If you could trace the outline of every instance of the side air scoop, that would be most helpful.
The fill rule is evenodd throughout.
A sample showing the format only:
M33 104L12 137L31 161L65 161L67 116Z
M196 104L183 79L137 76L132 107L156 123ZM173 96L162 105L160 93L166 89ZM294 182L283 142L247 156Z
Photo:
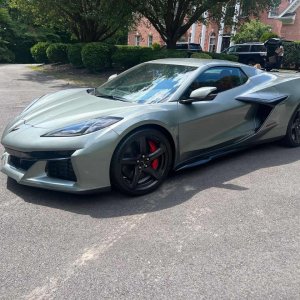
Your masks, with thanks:
M266 105L274 107L275 106L288 98L289 95L285 94L281 94L268 92L254 92L256 93L252 93L239 96L235 98L236 100L244 102L251 103Z

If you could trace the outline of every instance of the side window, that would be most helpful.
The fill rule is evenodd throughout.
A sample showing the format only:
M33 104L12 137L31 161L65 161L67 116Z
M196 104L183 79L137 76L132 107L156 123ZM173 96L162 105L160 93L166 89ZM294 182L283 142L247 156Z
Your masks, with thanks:
M267 51L264 45L252 45L251 48L251 52L265 52Z
M227 53L229 54L232 53L236 52L236 46L231 46L233 47L228 48L226 52Z
M215 87L218 89L213 93L215 94L226 91L233 88L240 86L247 82L248 78L245 74L240 68L234 67L214 67L204 71L204 72L200 74L196 80L192 83L184 94L182 99L188 99L191 92L199 88L204 87Z
M237 46L236 52L250 52L250 46L248 45L241 45Z

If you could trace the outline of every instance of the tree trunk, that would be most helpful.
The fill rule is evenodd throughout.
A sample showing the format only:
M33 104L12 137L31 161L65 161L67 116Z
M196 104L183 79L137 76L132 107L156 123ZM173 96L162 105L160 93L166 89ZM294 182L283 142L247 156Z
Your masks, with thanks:
M176 45L177 39L175 38L171 38L173 39L167 39L166 43L167 47L167 49L176 49Z

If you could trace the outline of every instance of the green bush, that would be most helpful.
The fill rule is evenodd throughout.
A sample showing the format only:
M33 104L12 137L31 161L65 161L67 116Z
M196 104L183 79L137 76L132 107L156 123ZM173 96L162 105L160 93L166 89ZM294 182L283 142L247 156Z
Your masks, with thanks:
M15 57L14 53L7 48L8 47L2 46L0 44L0 63L11 63L15 61Z
M212 56L208 55L210 54L204 53L200 52L202 53L193 53L191 56L191 58L204 59L212 59Z
M48 60L53 63L68 63L68 58L67 54L68 46L67 44L59 43L53 43L47 48L46 52Z
M68 61L75 67L79 68L83 67L83 63L81 55L82 47L83 49L84 44L77 43L79 44L73 44L69 45L67 53L68 57Z
M81 54L83 63L85 67L91 71L95 72L96 71L100 71L106 68L111 67L111 58L115 50L115 47L110 45L98 42L94 42L92 43L86 44L82 49Z
M156 50L160 50L161 49L161 45L158 43L153 43L152 48L152 49L156 51Z
M213 59L226 60L236 62L238 61L238 57L234 55L229 55L224 53L220 53L208 52L208 56L209 54Z
M276 33L272 32L265 32L265 34L264 32L260 38L261 43L262 42L266 42L268 40L272 38L278 38L278 35Z
M31 47L30 51L32 56L35 61L35 62L40 63L47 63L48 61L48 60L47 56L46 51L50 44L47 42L39 42L32 47Z
M134 66L140 63L142 54L144 55L142 56L148 56L144 53L142 53L143 49L142 47L134 46L128 46L118 45L117 47L116 45L116 50L112 57L112 61L114 65L118 67L129 68ZM152 51L152 49L148 47L149 51Z
M295 69L299 69L300 65L300 42L291 42L287 43L284 43L283 46L285 51L284 52L284 58L283 63L286 68Z

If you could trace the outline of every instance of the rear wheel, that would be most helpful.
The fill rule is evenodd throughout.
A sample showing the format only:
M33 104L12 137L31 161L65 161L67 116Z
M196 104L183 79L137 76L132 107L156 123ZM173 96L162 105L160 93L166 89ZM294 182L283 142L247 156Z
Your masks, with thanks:
M143 129L131 134L120 143L115 152L112 160L111 169L111 175L112 185L121 191L131 195L141 195L152 192L154 190L161 184L171 169L172 159L172 151L168 140L160 131L153 129Z
M290 147L296 147L300 146L300 107L298 107L296 111L293 115L290 121L288 126L286 135L283 141L284 141L285 144Z

